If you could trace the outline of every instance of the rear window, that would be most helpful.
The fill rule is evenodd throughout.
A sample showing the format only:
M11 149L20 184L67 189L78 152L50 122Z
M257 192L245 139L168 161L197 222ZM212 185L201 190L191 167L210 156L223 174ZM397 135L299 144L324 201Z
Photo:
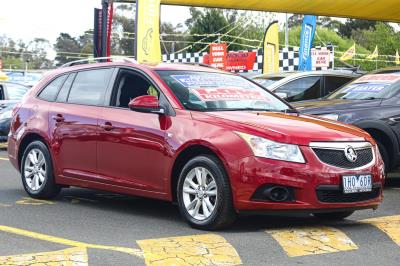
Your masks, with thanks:
M48 101L54 101L58 93L58 91L61 85L64 81L66 77L66 74L55 79L51 82L43 89L39 95L39 98Z
M76 77L70 91L68 98L68 103L80 104L91 105L98 105L102 104L106 90L108 86L112 73L113 69L96 69L94 70L90 70L79 72Z
M326 98L331 99L340 99L363 100L368 100L389 98L398 93L400 86L400 74L373 74L369 75L366 75L346 85Z

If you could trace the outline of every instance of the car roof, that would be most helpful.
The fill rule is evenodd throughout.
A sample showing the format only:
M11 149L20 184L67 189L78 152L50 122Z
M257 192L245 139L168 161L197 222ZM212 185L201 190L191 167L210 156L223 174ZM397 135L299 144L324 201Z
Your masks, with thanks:
M50 74L55 75L73 71L88 69L103 67L131 67L141 69L146 69L154 71L194 71L209 72L218 73L231 74L233 73L220 70L206 65L189 63L190 64L178 63L169 63L147 64L141 64L130 62L101 62L99 63L85 64L81 64L72 66L62 67L55 70L49 72L46 76Z
M399 73L400 75L400 67L389 67L387 68L379 69L371 72L367 74L382 74Z
M291 77L295 78L299 77L308 76L316 76L325 75L338 76L351 77L355 77L353 78L360 76L360 74L358 73L353 72L345 70L319 70L315 71L307 71L301 72L297 71L281 72L275 73L265 74L255 77L255 79L265 79L277 77L283 77L281 78Z

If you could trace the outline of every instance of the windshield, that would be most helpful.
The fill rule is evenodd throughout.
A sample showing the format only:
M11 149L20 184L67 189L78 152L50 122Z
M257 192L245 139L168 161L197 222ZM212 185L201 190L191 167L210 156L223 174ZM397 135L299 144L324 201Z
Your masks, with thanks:
M7 91L9 100L21 100L28 90L28 88L21 85L13 84L9 83L11 84L7 84Z
M243 110L288 111L292 109L289 106L261 87L242 77L229 74L205 72L183 71L156 71L160 76L171 89L186 109L200 111L228 111Z
M373 74L371 75L366 75L346 85L338 90L327 97L327 99L339 99L362 100L369 100L389 98L398 92L400 88L400 74Z
M257 78L253 80L255 81L261 85L265 87L267 87L282 79L281 77L277 78L273 78L265 79Z

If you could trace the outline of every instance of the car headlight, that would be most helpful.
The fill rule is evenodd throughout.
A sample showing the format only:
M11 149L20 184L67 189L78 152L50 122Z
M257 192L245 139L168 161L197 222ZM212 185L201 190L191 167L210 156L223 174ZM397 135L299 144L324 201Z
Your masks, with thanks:
M305 163L305 160L302 154L298 145L288 144L276 142L260 137L247 134L246 133L236 132L239 136L245 140L250 147L253 152L255 156L278 160L288 161L293 162L301 163Z
M319 115L319 117L328 119L336 121L338 120L339 116L338 114L322 114L324 115Z
M12 116L12 110L7 110L9 111L6 111L2 113L0 113L0 120L6 119L10 119Z

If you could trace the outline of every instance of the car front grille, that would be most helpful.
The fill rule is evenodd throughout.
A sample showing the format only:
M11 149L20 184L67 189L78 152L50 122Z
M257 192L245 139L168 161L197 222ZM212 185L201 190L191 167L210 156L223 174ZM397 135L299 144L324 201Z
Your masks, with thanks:
M319 159L323 162L330 165L342 168L349 169L359 168L368 164L373 161L373 153L371 148L362 149L356 151L358 156L356 162L350 162L346 157L343 150L338 150L322 149L314 148L313 150Z
M379 184L374 184L373 188L371 192L367 192L353 193L345 194L339 186L321 186L316 189L317 198L320 202L331 203L343 203L360 202L375 199L380 195L381 187Z
M372 144L368 142L310 142L310 147L313 151L320 161L326 164L344 169L355 169L365 167L373 163L374 159L374 153Z

